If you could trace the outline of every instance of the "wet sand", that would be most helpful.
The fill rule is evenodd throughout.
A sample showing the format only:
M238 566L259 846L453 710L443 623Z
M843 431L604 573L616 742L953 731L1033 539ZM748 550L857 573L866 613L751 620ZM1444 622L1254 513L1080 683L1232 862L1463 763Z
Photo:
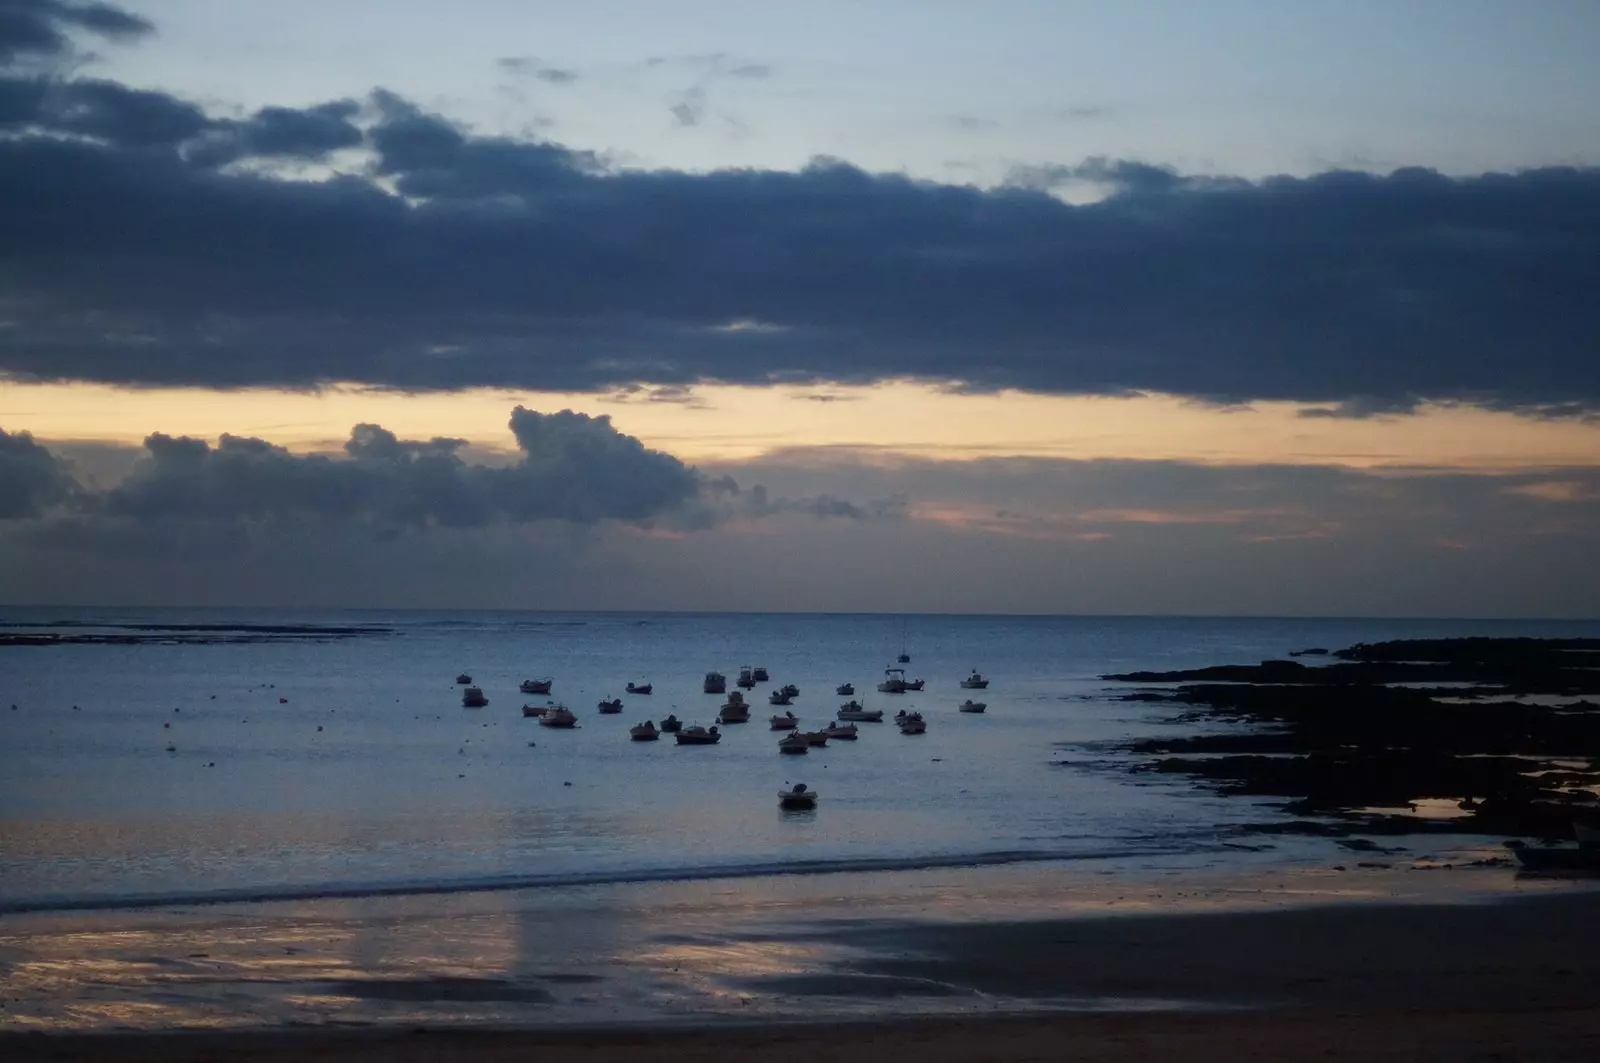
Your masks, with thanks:
M217 1033L8 1034L0 1037L0 1059L148 1063L158 1060L509 1060L513 1059L852 1060L1194 1059L1595 1059L1600 1050L1600 894L1586 892L1471 905L1341 905L1273 911L1091 917L1005 923L888 923L866 928L821 930L808 936L822 943L848 936L851 953L812 973L743 977L740 989L752 996L813 1002L817 1022L720 1022L513 1030L420 1025ZM493 990L458 980L365 988L399 995L470 995ZM871 997L879 1007L877 1019L833 1022L830 1004L842 995ZM968 999L973 1009L959 1016L897 1017L915 1013L920 998L954 994ZM981 1013L986 1005L996 1011L1028 1007L1084 1010L1020 1016Z
M311 1032L214 1035L201 1034L65 1037L0 1041L6 1060L164 1063L316 1061L478 1063L547 1059L592 1063L663 1060L709 1063L761 1060L783 1063L907 1060L929 1063L967 1061L1080 1060L1085 1061L1184 1060L1190 1063L1247 1063L1276 1060L1498 1060L1589 1061L1600 1057L1600 1023L1594 1010L1522 1012L1390 1012L1383 1013L1287 1012L1235 1014L1066 1015L1037 1018L937 1019L838 1026L768 1026L756 1029L670 1030Z

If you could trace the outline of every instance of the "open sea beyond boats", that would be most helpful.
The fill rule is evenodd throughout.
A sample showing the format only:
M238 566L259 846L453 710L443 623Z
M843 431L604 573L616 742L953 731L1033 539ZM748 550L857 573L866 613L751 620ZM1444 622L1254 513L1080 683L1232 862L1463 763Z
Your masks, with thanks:
M732 614L348 613L12 608L0 613L0 638L52 633L84 643L0 646L0 913L240 900L265 901L1052 862L1094 862L1097 867L1200 870L1327 860L1329 841L1241 836L1239 826L1282 816L1265 802L1221 797L1174 778L1128 773L1138 759L1113 748L1120 739L1184 731L1168 706L1121 700L1100 673L1255 662L1299 649L1385 639L1473 635L1592 636L1594 623L1517 621ZM736 675L741 664L766 666L773 685L796 683L802 729L832 721L847 680L869 708L921 710L928 733L905 737L890 723L860 725L861 738L784 758L765 722L767 684L753 691L754 722L726 727L715 747L629 741L629 725L674 713L686 723L714 724L723 697L700 691L708 669ZM895 697L875 688L903 647L925 690ZM571 731L540 727L520 710L550 700L572 707L581 723ZM976 667L991 678L983 715L959 713L961 679ZM822 793L816 811L780 811L776 792L802 780ZM468 672L490 701L483 709L462 708L457 673ZM550 675L552 698L519 694L521 679ZM595 704L609 695L624 699L621 715L598 715ZM627 682L653 683L652 696L624 694Z

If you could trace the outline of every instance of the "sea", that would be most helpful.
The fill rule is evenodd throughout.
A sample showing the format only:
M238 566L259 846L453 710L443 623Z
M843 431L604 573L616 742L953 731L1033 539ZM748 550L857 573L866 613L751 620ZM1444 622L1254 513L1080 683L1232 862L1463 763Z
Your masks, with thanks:
M1121 699L1129 688L1100 679L1104 673L1254 662L1302 649L1385 639L1477 635L1571 636L1600 634L1597 622L1250 618L97 609L0 608L0 638L44 633L103 642L0 646L0 913L450 893L1060 862L1186 869L1305 859L1321 838L1253 846L1247 825L1284 819L1275 802L1223 796L1179 778L1134 771L1145 760L1122 750L1128 739L1216 727L1178 719L1172 705ZM809 728L833 719L845 681L870 708L919 710L929 722L925 735L903 736L892 723L860 723L860 738L785 757L767 723L769 690L787 682L800 687L792 709ZM687 723L714 724L723 697L701 692L706 671L735 676L745 664L767 667L772 681L752 691L752 723L725 726L715 747L629 741L630 725L675 714ZM925 690L896 696L875 689L902 651ZM542 727L521 708L553 701L570 706L581 721L572 731ZM815 811L781 811L777 792L802 781L821 794ZM457 673L468 673L490 700L486 708L463 708ZM521 679L552 676L551 698L520 694ZM992 680L985 691L962 690L958 682L975 668ZM622 697L621 715L597 714L598 700ZM956 711L966 697L988 703L981 716ZM625 694L628 682L653 684L649 697Z

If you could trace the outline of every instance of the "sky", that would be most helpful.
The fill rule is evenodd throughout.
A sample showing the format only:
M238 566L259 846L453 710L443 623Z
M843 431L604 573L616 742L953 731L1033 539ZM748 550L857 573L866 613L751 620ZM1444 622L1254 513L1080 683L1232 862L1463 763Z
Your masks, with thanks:
M1600 6L1479 0L954 3L425 0L0 0L0 603L361 607L1600 617L1600 66Z

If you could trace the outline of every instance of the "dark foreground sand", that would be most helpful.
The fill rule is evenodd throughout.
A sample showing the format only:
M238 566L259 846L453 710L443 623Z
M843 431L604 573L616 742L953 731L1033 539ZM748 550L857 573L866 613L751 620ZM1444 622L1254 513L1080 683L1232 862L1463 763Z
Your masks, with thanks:
M1487 905L1425 906L1350 905L1267 912L1071 919L1032 923L902 925L851 933L863 952L830 973L750 982L750 992L814 996L821 1012L830 994L877 994L892 1017L897 997L956 992L1046 1004L1076 997L1150 1005L1163 1001L1192 1002L1196 1009L914 1019L874 1022L534 1030L419 1028L297 1030L253 1033L0 1034L0 1059L123 1063L324 1060L382 1061L621 1060L923 1060L1276 1060L1281 1059L1600 1060L1600 894L1585 893Z

